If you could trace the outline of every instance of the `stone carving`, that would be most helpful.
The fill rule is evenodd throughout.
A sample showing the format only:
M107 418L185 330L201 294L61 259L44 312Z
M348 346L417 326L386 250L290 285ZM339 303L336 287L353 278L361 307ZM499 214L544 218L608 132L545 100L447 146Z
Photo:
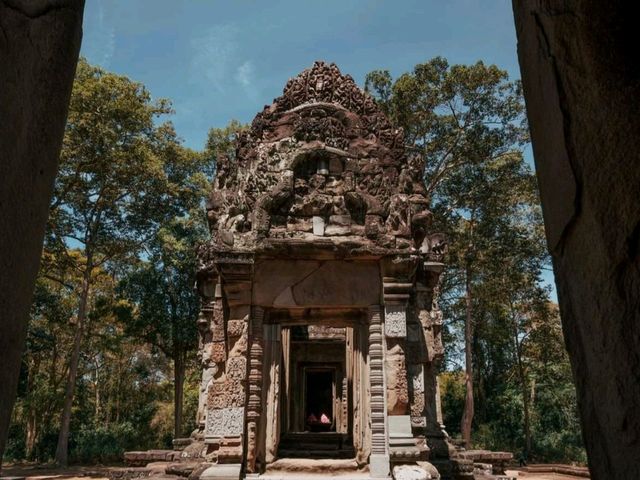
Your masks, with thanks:
M388 337L404 338L407 334L406 311L406 306L387 305L385 308L385 335Z
M244 407L229 407L219 409L213 408L209 408L207 412L207 416L205 428L205 437L230 437L241 436L243 432L244 422Z
M226 358L226 347L224 342L211 342L205 347L205 351L209 352L209 357L211 361L217 363L224 362Z
M409 378L411 382L410 387L410 403L411 425L414 427L426 427L425 406L424 364L411 364L407 366Z
M305 370L295 348L309 348L311 363L335 362L332 405L340 433L347 433L361 465L368 463L372 478L389 478L391 458L394 463L417 460L427 448L426 424L439 428L430 412L438 412L434 364L439 357L442 321L434 293L446 248L445 238L430 231L432 216L422 179L423 157L405 152L402 131L393 127L372 99L334 65L318 62L287 83L282 95L256 116L249 129L238 136L232 152L218 157L218 171L206 208L212 240L198 248L198 286L204 302L198 322L202 366L209 369L201 387L200 416L210 459L220 463L240 463L242 471L257 476L287 448L288 422L300 423L295 398L301 398L298 374ZM391 438L387 431L388 420L401 418L407 424L402 437ZM340 341L347 345L347 360L334 358Z
M382 329L381 327L380 308L370 308L369 317L369 341L370 371L369 376L370 380L371 430L371 454L387 455L385 420L385 398L383 364Z
M227 378L232 380L239 381L246 379L247 369L247 359L244 357L233 357L228 360L227 365Z
M236 380L224 380L224 381L212 383L209 387L208 393L207 404L213 408L220 409L227 407L243 407L245 402L245 392L243 382Z
M249 395L247 417L248 421L247 428L247 472L252 473L257 473L257 454L259 430L259 421L262 410L262 388L263 350L264 346L263 331L263 325L264 309L255 306L252 312L251 327L250 367L249 376Z
M403 143L403 132L393 127L369 95L362 91L349 75L342 75L335 65L317 61L313 66L288 82L281 96L256 116L249 130L238 137L234 154L219 159L217 176L207 206L208 216L213 242L200 248L200 271L211 269L211 262L228 257L231 251L239 253L273 248L272 239L306 239L313 232L315 237L350 238L351 245L366 250L414 250L420 246L432 219L419 171L423 170L423 159L419 156L407 157Z
M246 321L241 319L239 320L229 320L227 323L227 334L231 337L238 337L242 335L245 322Z
M432 478L431 475L422 468L418 466L410 465L398 465L393 468L393 478L396 480L429 480Z
M224 317L223 308L220 300L216 300L213 310L213 317L210 325L211 339L214 341L225 341L224 321Z
M436 233L425 237L420 248L420 252L434 260L441 261L448 250L448 243L444 234Z
M389 338L387 341L387 348L384 359L386 378L386 389L387 413L391 415L404 415L408 413L409 397L407 369L406 368L406 360L401 342L405 343L401 340Z

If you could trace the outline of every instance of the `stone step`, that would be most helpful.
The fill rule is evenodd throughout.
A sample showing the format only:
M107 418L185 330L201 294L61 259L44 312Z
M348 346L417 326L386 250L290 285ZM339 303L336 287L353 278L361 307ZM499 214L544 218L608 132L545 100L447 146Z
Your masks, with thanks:
M283 435L279 447L279 456L282 458L326 458L330 457L343 459L354 458L355 454L351 441L348 435L334 432L318 433L305 432L303 433L291 433Z
M295 433L293 434L286 434L282 436L280 443L307 444L343 444L352 443L346 434L324 433Z
M280 458L268 465L263 478L271 478L285 473L291 480L300 478L305 475L325 475L329 476L346 475L360 476L366 472L361 472L354 459L338 459L334 458L326 459L294 458Z
M302 459L306 458L313 459L331 458L342 459L350 459L355 457L355 453L353 449L348 450L344 449L340 450L331 450L293 449L292 450L279 448L278 453L279 458L293 458Z
M340 445L336 443L318 443L302 442L298 443L294 442L281 442L279 448L282 449L297 449L302 450L307 449L318 450L331 451L335 451L343 449L349 449L353 448L349 445Z

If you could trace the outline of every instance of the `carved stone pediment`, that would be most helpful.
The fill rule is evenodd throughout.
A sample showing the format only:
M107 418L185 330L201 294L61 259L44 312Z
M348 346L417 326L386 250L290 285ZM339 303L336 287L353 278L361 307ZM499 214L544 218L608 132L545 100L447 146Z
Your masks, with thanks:
M335 64L317 63L288 82L282 95L255 117L250 129L237 139L235 155L218 159L218 172L207 207L213 241L206 248L218 254L230 251L260 252L273 246L272 240L320 243L325 239L336 245L348 244L351 250L379 253L417 251L422 245L432 220L422 180L424 165L422 158L406 155L402 131L393 127L371 97L360 89L350 76L341 74Z

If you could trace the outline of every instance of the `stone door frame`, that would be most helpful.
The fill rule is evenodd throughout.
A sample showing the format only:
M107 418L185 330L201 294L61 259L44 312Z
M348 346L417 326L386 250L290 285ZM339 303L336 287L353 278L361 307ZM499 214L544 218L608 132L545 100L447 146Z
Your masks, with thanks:
M287 392L285 369L290 358L284 358L288 349L285 343L290 342L290 335L283 334L290 326L317 323L324 325L352 327L350 342L346 342L345 348L351 348L352 354L347 353L346 370L352 369L348 394L351 398L348 433L354 437L354 445L359 463L370 463L372 476L378 475L385 479L388 475L389 463L386 417L386 398L385 387L382 309L380 305L373 305L366 309L354 306L337 309L329 306L308 308L300 307L293 309L253 307L261 312L253 318L259 317L261 333L264 339L261 390L264 407L256 447L258 463L265 467L277 459L278 445L283 429L282 419L283 397ZM340 317L332 320L313 316L313 312L323 314L333 312L341 312ZM286 311L293 314L288 318L282 314ZM357 396L359 401L357 406L353 405ZM353 372L359 372L356 379Z

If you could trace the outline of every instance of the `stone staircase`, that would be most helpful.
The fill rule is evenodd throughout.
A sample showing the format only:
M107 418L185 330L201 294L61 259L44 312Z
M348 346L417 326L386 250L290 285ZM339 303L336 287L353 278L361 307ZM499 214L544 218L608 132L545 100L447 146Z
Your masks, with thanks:
M355 457L355 452L352 443L346 434L331 432L322 432L318 433L308 432L302 433L287 433L282 436L278 450L278 458L301 458L320 459L324 458L339 459L350 459Z

